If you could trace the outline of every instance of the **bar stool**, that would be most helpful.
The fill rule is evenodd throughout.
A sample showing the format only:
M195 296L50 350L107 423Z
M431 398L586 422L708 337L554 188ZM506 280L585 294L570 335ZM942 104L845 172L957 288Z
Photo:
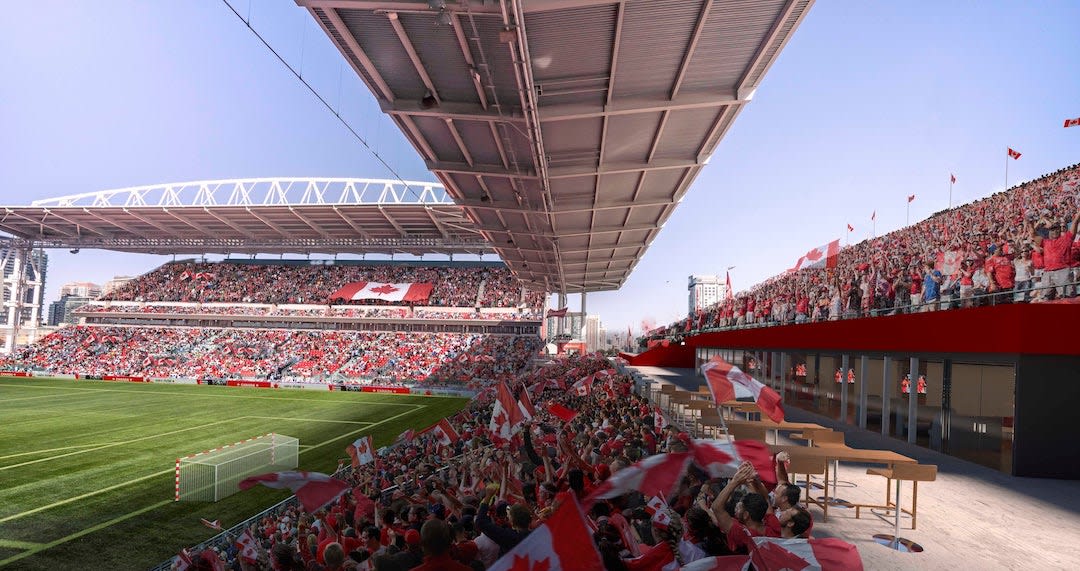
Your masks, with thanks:
M881 476L887 478L886 504L883 509L895 511L896 536L899 536L899 520L901 512L906 513L912 517L912 530L916 530L917 518L917 491L919 482L930 482L936 480L937 470L937 465L903 464L897 464L890 468L867 468L867 474ZM913 489L911 510L904 509L900 504L901 485L902 481L911 481ZM892 481L897 480L895 502L890 500ZM856 518L860 512L857 507Z

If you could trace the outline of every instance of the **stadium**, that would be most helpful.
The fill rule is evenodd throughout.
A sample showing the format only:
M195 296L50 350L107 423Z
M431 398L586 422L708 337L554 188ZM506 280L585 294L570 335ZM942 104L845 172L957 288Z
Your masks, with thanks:
M285 10L302 21L299 65L292 64L262 5L228 3L211 18L258 49L345 139L335 145L361 146L382 177L213 178L48 194L6 193L0 219L4 312L0 378L0 569L309 570L601 570L1071 568L1080 557L1072 544L1080 530L1080 450L1067 427L1079 395L1080 350L1068 328L1080 314L1080 168L1073 159L1009 184L1021 152L1005 147L1005 185L953 203L951 176L948 207L909 219L920 188L907 196L904 225L868 236L811 248L789 268L761 235L718 238L727 218L781 219L791 214L740 206L736 197L710 203L715 227L681 228L679 205L710 193L709 162L724 162L740 114L770 91L798 88L765 80L815 8L813 0L297 0ZM760 282L736 292L728 268L723 295L638 332L586 340L590 311L615 296L627 321L643 317L654 299L630 298L638 280L651 279L656 258L702 257L716 249L750 249L771 268ZM61 326L45 325L46 277L62 260L81 269L106 258L141 268L104 291L66 295ZM330 94L353 79L391 130L363 135ZM305 54L311 33L330 48L338 87L320 88ZM402 177L379 138L399 140L419 174ZM678 254L662 238L679 231Z

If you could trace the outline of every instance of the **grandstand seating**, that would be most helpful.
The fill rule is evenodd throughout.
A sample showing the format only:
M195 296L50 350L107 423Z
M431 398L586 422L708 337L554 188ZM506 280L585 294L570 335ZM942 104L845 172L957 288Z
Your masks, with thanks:
M363 281L395 283L429 282L434 286L430 298L417 305L451 307L517 307L526 302L530 308L539 308L543 302L543 294L527 294L505 266L491 264L479 265L460 265L358 264L306 265L261 261L208 263L180 262L166 264L126 284L101 299L117 301L161 301L210 303L215 302L275 304L316 304L327 303L331 294L346 283ZM385 305L390 303L377 300L361 300L354 303L365 305Z
M1044 287L1044 261L1039 242L1053 224L1061 224L1065 232L1080 208L1080 165L1073 165L1003 192L935 214L926 220L840 250L835 271L785 272L717 304L700 313L666 327L663 334L713 328L771 325L895 314L927 309L921 300L926 261L932 261L943 276L939 309L969 307L981 304L1044 301L1076 296L1076 285L1052 289ZM1074 246L1068 253L1067 268L1080 268L1080 248ZM1074 270L1065 280L1073 284L1080 279ZM995 250L1005 253L1003 257L994 257Z
M501 311L493 310L477 312L472 308L395 307L391 306L373 307L312 305L308 306L278 306L270 304L183 304L120 302L94 302L78 308L76 314L110 313L139 315L158 314L233 316L296 316L391 319L456 320L539 321L543 314L532 310L522 311L506 308Z

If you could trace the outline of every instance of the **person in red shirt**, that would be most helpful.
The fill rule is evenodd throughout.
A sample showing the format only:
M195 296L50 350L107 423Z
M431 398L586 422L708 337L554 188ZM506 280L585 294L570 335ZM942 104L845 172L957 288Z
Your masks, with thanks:
M1066 285L1072 282L1070 278L1072 255L1072 245L1080 219L1080 210L1074 216L1066 231L1062 232L1062 223L1054 221L1049 224L1049 233L1047 238L1043 238L1033 228L1031 238L1036 248L1042 255L1044 270L1041 286L1047 288L1055 288L1056 298L1066 297Z
M985 270L990 280L989 292L995 294L993 304L1008 303L1012 301L1012 291L1015 286L1014 278L1017 272L1012 261L1004 255L1006 244L1000 244L994 250L991 257L986 262Z
M734 517L726 511L726 505L729 499L737 488L756 479L756 470L751 464L744 462L714 501L711 508L717 519L718 526L727 536L729 550L747 554L752 547L753 537L766 536L768 531L764 521L768 511L768 502L758 493L748 493L736 504Z

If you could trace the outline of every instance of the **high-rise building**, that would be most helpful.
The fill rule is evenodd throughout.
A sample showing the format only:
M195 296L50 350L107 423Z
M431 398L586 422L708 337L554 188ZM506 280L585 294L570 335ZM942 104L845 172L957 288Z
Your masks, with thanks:
M584 325L581 312L568 312L565 318L551 317L546 318L547 324L546 330L549 338L555 338L559 333L559 322L565 319L565 326L562 332L565 340L583 340L582 334Z
M76 323L77 319L74 315L74 310L95 298L84 297L86 296L65 295L60 299L50 303L47 322L49 326L57 326L61 324L72 324Z
M65 295L74 296L96 299L102 295L102 286L89 282L70 282L61 286L60 295L62 299Z
M115 276L113 279L106 281L102 289L101 295L107 295L135 278L131 276Z
M43 316L44 302L42 294L44 292L48 261L48 256L43 250L37 249L29 252L22 267L22 273L27 282L37 282L37 288L28 283L23 290L22 325L27 326L35 325L34 312L35 304L37 309L36 315ZM9 303L14 300L14 285L12 281L18 256L17 252L8 248L0 248L0 259L3 267L2 296L3 307L0 313L0 325L10 325L9 318Z
M599 316L595 315L587 315L584 322L584 340L586 344L586 350L592 352L606 348L605 332Z
M689 296L688 315L693 315L697 310L704 309L723 299L727 294L727 286L719 275L690 275L688 284Z

